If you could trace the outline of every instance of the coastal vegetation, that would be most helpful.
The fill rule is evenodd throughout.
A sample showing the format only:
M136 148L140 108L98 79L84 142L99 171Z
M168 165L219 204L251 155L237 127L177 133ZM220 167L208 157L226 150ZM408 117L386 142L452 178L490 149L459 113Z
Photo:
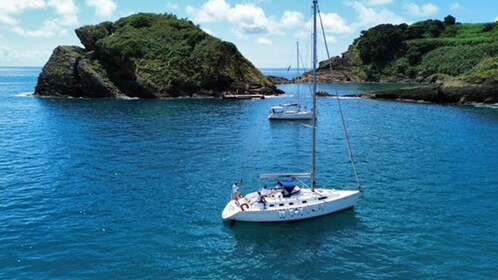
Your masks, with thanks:
M415 23L411 25L403 24L398 25L386 24L379 25L361 33L361 35L355 42L361 62L357 70L361 79L371 81L409 79L437 74L446 75L450 77L456 77L462 75L476 75L484 79L493 78L492 71L487 71L479 65L487 60L498 57L498 23L468 24L457 24L452 16L447 16L444 21L434 20L428 20Z
M444 103L460 103L475 102L498 103L498 23L458 23L453 16L449 15L443 21L431 19L411 24L381 24L361 32L360 36L352 43L347 51L341 55L321 62L318 71L318 79L322 82L386 82L411 83L411 89L372 93L365 96L372 98L405 99ZM413 83L434 83L432 87L424 86L413 90ZM310 81L310 73L306 73L300 80ZM333 73L329 72L332 65Z
M151 98L191 96L220 96L224 93L276 94L281 92L273 84L282 81L266 77L241 55L233 43L223 41L206 33L188 19L180 19L171 14L147 14L141 13L122 18L115 22L105 22L95 25L81 27L75 30L84 48L73 46L59 46L54 51L39 77L35 92L36 96L54 96L124 98L130 97ZM392 99L396 98L448 102L498 102L498 23L459 23L449 14L443 21L431 19L410 24L382 24L363 31L343 55L320 62L317 73L319 82L419 82L434 83L433 87L425 87L409 93L384 95ZM306 83L312 79L309 72L299 78ZM374 93L373 98L383 95Z
M40 75L35 94L42 96L105 97L132 97L149 98L206 95L217 96L226 91L257 91L271 95L276 89L270 81L246 59L242 56L233 43L223 41L206 33L188 19L179 19L173 14L140 14L130 15L115 22L104 22L100 24L78 28L76 33L85 48L70 46L63 46L56 49Z

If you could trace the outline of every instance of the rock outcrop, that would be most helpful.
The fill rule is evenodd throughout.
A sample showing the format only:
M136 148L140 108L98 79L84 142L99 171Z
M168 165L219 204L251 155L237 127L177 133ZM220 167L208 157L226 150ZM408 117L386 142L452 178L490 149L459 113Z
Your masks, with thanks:
M475 24L447 24L437 20L426 20L417 23L396 25L390 24L381 24L361 32L360 37L356 38L345 53L339 56L320 62L317 72L317 80L321 83L350 82L384 82L416 85L421 88L380 92L364 95L371 98L402 99L443 103L496 102L498 86L498 24L493 23ZM311 73L307 72L296 80L300 82L311 82Z
M423 87L403 89L376 92L363 94L362 97L366 98L405 101L421 101L426 102L447 104L452 103L466 104L473 103L484 103L491 104L498 103L498 89L497 85L487 84L459 84L457 85L449 83L450 84L442 84L436 87Z
M320 83L351 82L362 82L362 81L355 72L358 72L359 65L356 65L353 58L353 50L354 46L350 45L349 49L340 56L336 56L326 60L319 62L319 66L317 69L317 81ZM308 83L312 82L312 72L306 72L298 79L300 82L304 82Z
M276 94L276 88L266 77L241 55L232 43L222 41L204 32L189 20L177 19L175 15L137 14L113 22L104 22L97 25L81 27L75 31L85 49L75 46L60 46L56 48L40 74L35 91L35 96L105 98L120 98L124 97L155 98L201 95L218 96L225 92L234 92L244 87L246 93L261 92L268 94Z

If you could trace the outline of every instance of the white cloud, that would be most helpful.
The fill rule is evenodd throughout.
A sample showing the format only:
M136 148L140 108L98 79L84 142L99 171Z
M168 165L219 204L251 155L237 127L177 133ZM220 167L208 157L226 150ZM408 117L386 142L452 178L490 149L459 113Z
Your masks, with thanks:
M201 26L201 29L205 32L212 36L214 36L215 33L210 29L209 28L205 28Z
M494 21L497 22L498 22L498 17L496 17Z
M327 32L332 33L343 33L341 34L349 33L353 33L355 30L355 28L347 24L345 20L339 15L335 13L321 13L320 16L322 20L324 28Z
M27 30L19 26L17 26L11 29L13 32L25 37L44 38L59 36L67 34L67 30L54 20L46 20L40 28L36 30Z
M257 39L257 43L263 45L271 45L272 43L272 41L268 39L263 37L260 37Z
M267 33L275 35L282 35L285 29L291 29L303 24L303 16L300 12L285 11L281 19L277 20L267 16L262 8L252 3L244 4L237 4L233 7L225 0L208 0L200 9L189 6L186 9L187 14L192 15L194 23L227 22L233 25L233 32L238 36L243 36L243 34L262 34Z
M63 26L74 26L78 24L78 20L77 13L78 15L78 10L73 0L47 0L47 6L53 8L60 17L54 20L57 23Z
M0 63L4 63L9 66L20 65L33 65L31 61L39 61L41 57L43 59L50 57L50 51L28 50L16 50L9 47L4 46L0 46Z
M21 36L27 37L44 38L52 37L57 36L61 36L67 34L67 27L73 27L78 25L78 10L73 0L48 0L45 7L52 8L55 12L58 17L52 19L48 19L44 21L42 25L38 29L32 30L28 30L24 28L17 23L11 27L11 31ZM41 8L41 5L37 6Z
M367 3L369 5L375 6L376 5L384 5L389 4L393 2L393 0L368 0Z
M169 10L178 10L179 6L178 5L174 3L169 2L166 4L166 8Z
M231 10L227 16L229 22L235 23L240 27L247 33L265 33L269 32L274 34L279 33L278 27L267 18L262 8L249 4L238 4Z
M41 9L46 7L46 2L43 0L28 0L6 1L4 0L0 2L0 25L15 26L19 23L18 22L15 17L29 10Z
M292 11L285 11L283 15L281 20L281 24L289 28L291 28L299 26L303 24L304 18L302 14L298 12Z
M117 4L112 0L87 0L86 3L87 6L95 8L95 14L100 17L105 18L111 17L114 13L117 8Z
M0 2L0 11L5 12L11 14L19 14L26 10L32 9L36 9L45 7L45 1L43 0L18 0L14 1L10 0L4 0Z
M337 44L339 42L337 38L334 36L328 36L326 37L327 41L327 44Z
M194 20L198 23L204 23L220 21L225 20L226 16L230 9L230 5L223 0L209 0L199 9L189 6L186 8L186 12L194 16Z
M461 4L460 4L456 2L455 2L451 4L450 7L451 10L456 11L461 10L462 8Z
M17 20L16 20L12 17L4 14L0 14L0 25L14 26L17 25Z
M436 14L439 10L439 8L433 4L430 3L426 4L420 6L414 3L410 3L405 6L409 14L415 16L430 16Z
M366 6L359 2L355 1L356 2L348 2L345 4L351 7L355 10L357 14L357 18L356 22L352 25L357 27L364 28L369 28L379 24L385 23L398 24L405 22L405 20L393 12L385 8L380 8L378 9L366 7Z
M328 44L336 44L340 41L333 35L336 34L349 34L354 33L356 28L354 26L347 24L345 20L339 15L335 13L320 13L321 20L323 24L323 29L325 33L325 37ZM306 25L308 27L305 31L304 29L297 34L297 37L301 39L305 39L310 36L310 32L312 24L311 18ZM323 41L323 35L319 18L317 23L318 31L318 39Z
M0 62L11 61L17 58L18 57L17 53L10 48L2 46L0 46Z
M73 0L26 0L6 1L4 0L0 2L0 25L8 26L11 32L27 37L51 37L59 35L63 35L67 33L66 27L73 27L78 25L78 10ZM38 29L32 30L25 29L18 20L19 16L30 10L43 9L48 9L46 8L52 9L56 15L56 18L46 19Z

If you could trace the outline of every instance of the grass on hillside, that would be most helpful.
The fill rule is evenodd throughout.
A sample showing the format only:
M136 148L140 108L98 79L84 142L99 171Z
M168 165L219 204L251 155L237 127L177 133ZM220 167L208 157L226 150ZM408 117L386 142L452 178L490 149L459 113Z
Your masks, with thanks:
M238 78L251 84L270 85L269 81L246 59L241 55L233 44L208 35L190 21L185 19L177 19L175 15L137 14L118 20L114 25L114 33L98 42L105 58L112 63L122 65L147 88L155 92L166 93L192 93L201 88L226 89Z
M391 53L399 53L389 61L383 61L379 63L370 63L362 66L359 73L364 73L363 77L372 80L414 78L418 76L425 76L433 74L445 74L453 77L466 74L469 80L482 80L482 77L498 79L495 70L486 66L495 65L498 54L498 23L481 23L479 24L467 24L445 25L444 31L437 35L432 36L425 33L417 38L413 38L403 41L404 47L398 47ZM372 41L375 36L381 37L383 32L396 32L396 27L386 25L367 30L366 35L370 35L368 40ZM397 28L398 32L405 32L403 28ZM377 43L382 44L383 40Z

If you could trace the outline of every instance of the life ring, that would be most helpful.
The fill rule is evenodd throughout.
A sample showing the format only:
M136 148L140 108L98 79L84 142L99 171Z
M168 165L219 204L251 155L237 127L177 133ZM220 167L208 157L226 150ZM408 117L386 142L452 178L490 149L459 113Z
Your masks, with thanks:
M248 203L242 203L240 207L242 211L244 211L250 207Z

